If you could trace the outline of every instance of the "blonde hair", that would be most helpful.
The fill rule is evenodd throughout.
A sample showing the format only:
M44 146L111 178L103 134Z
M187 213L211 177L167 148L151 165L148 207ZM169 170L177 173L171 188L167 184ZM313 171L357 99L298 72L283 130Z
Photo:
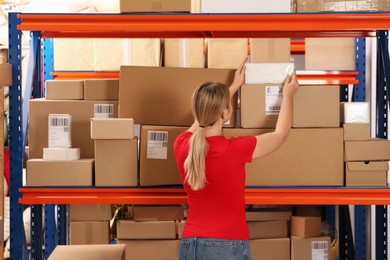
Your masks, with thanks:
M228 87L224 84L215 82L207 82L200 85L194 92L192 96L192 108L195 119L199 122L199 127L190 138L189 149L189 153L184 163L184 168L186 172L185 180L193 190L199 190L204 188L206 181L205 162L205 158L208 150L208 146L204 130L204 127L212 125L217 122L224 110L224 109L229 108L230 102L230 95Z

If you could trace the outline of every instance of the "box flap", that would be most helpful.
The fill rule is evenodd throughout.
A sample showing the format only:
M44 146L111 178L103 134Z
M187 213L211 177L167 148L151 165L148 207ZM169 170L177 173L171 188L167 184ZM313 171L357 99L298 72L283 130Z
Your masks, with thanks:
M116 260L120 260L124 259L124 255L125 245L73 245L69 246L69 245L64 246L58 245L48 259L51 260L66 260L70 259L75 260L86 260L84 259L93 260L107 259Z
M363 162L347 162L346 165L349 171L387 171L388 169L388 162L386 161L382 161L384 162L367 162L369 163Z

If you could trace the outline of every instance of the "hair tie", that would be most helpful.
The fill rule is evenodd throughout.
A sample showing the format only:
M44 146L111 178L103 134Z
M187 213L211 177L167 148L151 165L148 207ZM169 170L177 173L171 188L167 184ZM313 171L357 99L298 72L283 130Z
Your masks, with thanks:
M200 128L205 128L205 126L203 125L199 125Z

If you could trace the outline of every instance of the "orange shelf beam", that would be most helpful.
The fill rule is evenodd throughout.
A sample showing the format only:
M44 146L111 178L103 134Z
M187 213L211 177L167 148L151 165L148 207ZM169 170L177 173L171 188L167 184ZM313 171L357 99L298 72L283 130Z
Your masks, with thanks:
M44 38L100 38L130 37L135 38L191 38L195 37L218 38L279 37L297 38L312 37L375 37L375 30L388 30L390 22L390 13L286 13L284 14L19 14L18 17L22 20L17 30L41 31Z
M291 40L290 46L291 52L291 54L304 54L305 52L305 40Z
M301 85L326 85L330 84L335 85L339 85L358 84L359 81L356 78L359 72L351 71L297 71L297 76L299 81ZM54 72L50 73L54 76L54 79L61 80L76 80L80 79L109 78L119 78L119 72L77 72L74 71L70 72Z
M19 203L24 204L129 204L187 204L186 195L182 188L20 188L23 197L19 198ZM268 204L291 205L295 204L308 205L390 205L390 188L350 188L340 187L337 188L247 188L245 194L246 200L246 204Z

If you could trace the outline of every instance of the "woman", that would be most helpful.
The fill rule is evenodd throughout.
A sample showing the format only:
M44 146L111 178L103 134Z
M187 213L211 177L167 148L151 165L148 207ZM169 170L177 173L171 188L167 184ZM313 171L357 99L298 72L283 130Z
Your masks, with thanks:
M195 121L189 129L179 135L175 141L174 148L178 167L187 195L189 210L180 245L179 260L190 259L213 259L217 260L242 259L251 259L249 244L249 233L246 221L245 210L245 164L254 159L262 157L276 150L288 137L292 123L292 106L293 96L299 86L295 73L286 77L283 88L283 100L275 131L257 136L249 136L227 139L221 135L223 124L229 120L232 113L231 98L244 82L246 59L235 73L234 81L229 88L222 83L210 82L203 83L193 93L192 102Z

